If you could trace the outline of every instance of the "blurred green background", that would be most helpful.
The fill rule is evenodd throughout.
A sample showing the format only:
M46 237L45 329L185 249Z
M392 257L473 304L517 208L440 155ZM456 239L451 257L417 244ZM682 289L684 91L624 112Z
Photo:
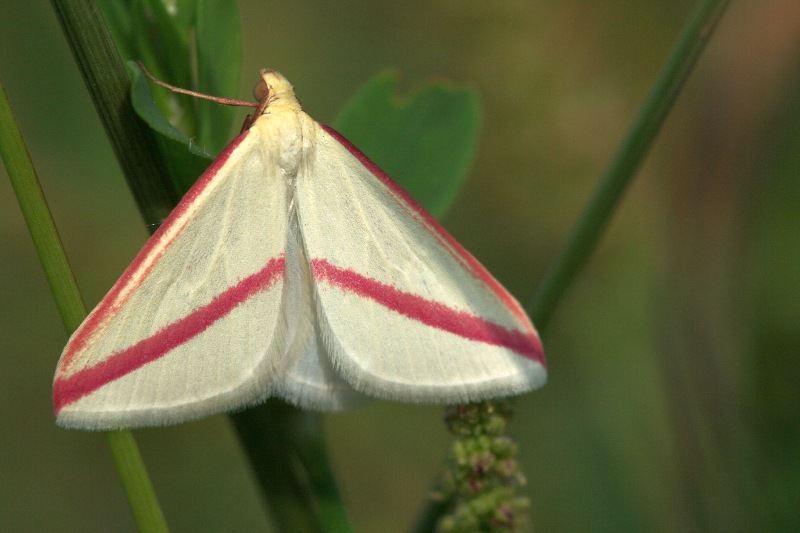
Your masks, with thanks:
M544 333L551 381L544 389L519 399L510 433L518 439L536 531L800 531L800 3L793 0L733 3L598 251ZM240 2L245 36L245 75L239 97L247 97L259 67L278 67L294 84L308 114L328 123L359 85L387 65L400 68L406 89L439 76L476 83L484 97L485 121L477 164L444 225L525 303L530 297L618 144L695 2L686 0L608 0L337 2L288 1ZM53 371L66 337L3 169L0 178L0 531L129 531L135 528L102 435L56 429L49 398ZM143 244L147 235L48 2L4 0L0 8L0 70L88 305L98 301ZM366 533L409 530L451 442L441 422L443 408L377 402L357 411L325 417L331 454L357 529ZM175 531L264 531L270 528L244 457L225 416L136 434L169 522Z

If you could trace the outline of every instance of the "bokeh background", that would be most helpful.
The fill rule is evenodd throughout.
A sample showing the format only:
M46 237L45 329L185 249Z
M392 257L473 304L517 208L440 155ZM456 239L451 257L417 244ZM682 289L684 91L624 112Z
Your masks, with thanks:
M800 4L794 0L734 2L592 259L544 332L551 378L546 388L519 399L510 433L518 439L536 531L800 531L800 49ZM471 179L443 223L526 304L621 139L695 2L690 0L372 1L241 1L246 52L241 97L247 97L258 67L278 67L294 84L307 112L328 123L358 86L385 66L401 69L406 90L437 76L472 82L482 91L486 119ZM66 338L4 170L0 175L0 531L130 531L135 528L102 435L56 429L50 401L51 375ZM12 100L86 301L96 304L143 243L147 236L48 1L4 0L0 6L0 73ZM439 408L377 402L357 411L325 417L331 455L357 529L366 532L408 531L450 445ZM135 432L159 496L174 531L270 531L254 482L227 418L217 417L183 426Z

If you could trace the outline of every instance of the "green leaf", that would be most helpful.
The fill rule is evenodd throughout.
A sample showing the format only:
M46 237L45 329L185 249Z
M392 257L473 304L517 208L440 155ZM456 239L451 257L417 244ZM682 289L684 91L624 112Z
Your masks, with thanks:
M121 57L126 58L131 58L133 54L131 47L133 40L133 31L131 23L131 3L122 1L99 1L97 4L104 18Z
M135 0L133 14L134 18L133 25L138 30L134 32L136 56L128 59L140 60L157 78L182 88L193 88L191 39L194 10L190 5L183 10L175 9L167 9L162 0ZM154 94L155 102L162 113L186 135L192 137L197 136L196 103L194 98L163 89L158 89Z
M216 96L235 97L238 91L243 60L242 51L242 33L238 8L236 1L200 0L196 7L196 38L198 73L197 90L202 93ZM197 103L198 111L198 138L210 152L219 153L231 139L231 125L235 116L236 109L200 99Z
M164 156L171 177L179 193L184 194L214 157L204 150L171 124L158 108L154 101L147 78L135 62L129 61L126 66L131 80L131 100L135 111L152 129L160 135L156 135L160 150Z
M124 60L139 60L159 79L183 88L194 87L192 69L193 62L191 43L195 13L195 0L180 0L172 2L168 8L163 0L134 0L127 2L104 0L99 5L108 23L116 44ZM152 94L157 106L168 119L187 135L193 137L197 135L196 104L195 99L166 90L158 89Z
M132 58L153 63L147 68L159 78L181 87L192 87L192 68L190 46L194 13L191 4L182 10L168 8L162 0L136 0L134 13L138 17L135 21L137 44L137 50L142 57Z
M440 217L452 202L465 179L476 150L481 116L479 97L476 89L447 84L432 84L405 98L395 96L398 79L397 73L390 71L378 75L364 86L351 100L334 123L336 128L394 179L435 216Z
M106 14L114 23L115 35L131 59L140 59L156 77L174 85L212 95L231 96L237 94L242 62L241 48L242 42L238 8L232 0L222 2L177 0L168 6L161 0L134 0L126 8L103 3ZM235 111L215 103L201 100L160 88L151 89L138 66L128 64L132 83L132 101L137 114L158 134L158 144L177 189L183 194L207 166L212 154L218 153L231 139L231 126ZM197 83L193 82L193 64L197 69Z

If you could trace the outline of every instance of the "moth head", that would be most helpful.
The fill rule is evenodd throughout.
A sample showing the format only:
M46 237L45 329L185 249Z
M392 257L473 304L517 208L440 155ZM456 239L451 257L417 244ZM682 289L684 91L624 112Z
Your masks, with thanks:
M290 101L295 99L293 87L289 81L280 73L271 69L262 69L260 73L260 79L255 86L253 90L253 94L256 100L269 104L282 99Z

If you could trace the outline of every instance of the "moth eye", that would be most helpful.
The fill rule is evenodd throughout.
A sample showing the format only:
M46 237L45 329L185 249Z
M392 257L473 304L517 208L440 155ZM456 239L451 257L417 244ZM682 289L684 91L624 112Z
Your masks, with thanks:
M262 79L255 85L253 91L253 95L256 100L260 102L264 100L269 96L270 92L270 88L268 84Z

